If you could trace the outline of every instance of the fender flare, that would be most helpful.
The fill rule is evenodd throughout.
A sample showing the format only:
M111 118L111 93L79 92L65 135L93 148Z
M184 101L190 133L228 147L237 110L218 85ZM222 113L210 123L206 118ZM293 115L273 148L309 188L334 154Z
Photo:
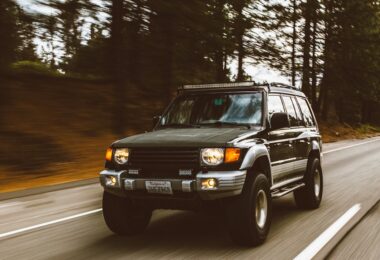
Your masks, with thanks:
M268 159L269 165L269 180L271 185L273 184L273 180L271 172L271 162L269 152L267 147L263 144L255 144L255 145L250 148L249 148L241 165L240 169L250 169L254 164L258 158L265 157Z
M316 151L321 152L321 148L319 142L316 140L312 140L311 145L311 151Z

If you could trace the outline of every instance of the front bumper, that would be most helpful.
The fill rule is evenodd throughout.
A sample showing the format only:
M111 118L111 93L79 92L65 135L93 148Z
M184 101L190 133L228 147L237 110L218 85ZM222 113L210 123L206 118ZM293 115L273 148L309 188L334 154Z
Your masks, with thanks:
M241 194L245 182L247 171L245 170L214 172L203 173L201 172L197 174L195 179L153 179L135 178L127 177L127 173L125 170L121 171L103 170L100 174L100 181L105 190L109 191L115 194L124 195L136 192L140 193L146 191L145 182L149 180L155 180L170 181L173 192L177 194L182 194L197 193L202 200L212 200L235 196ZM216 188L208 189L202 188L202 181L210 178L215 179L217 184ZM107 178L110 178L112 175L116 181L112 183L107 182Z

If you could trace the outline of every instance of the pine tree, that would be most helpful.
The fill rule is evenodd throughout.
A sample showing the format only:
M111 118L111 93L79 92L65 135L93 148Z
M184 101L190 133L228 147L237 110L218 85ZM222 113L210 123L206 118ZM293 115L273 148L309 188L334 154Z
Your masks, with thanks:
M1 36L0 45L0 71L7 69L12 62L16 60L17 54L17 50L21 42L18 33L17 19L18 7L13 0L4 0L0 2L0 38Z
M36 34L36 19L34 14L28 13L23 10L19 5L17 11L17 32L19 36L20 41L20 45L17 51L17 59L22 60L37 61L38 59L36 52L36 45L34 42Z
M233 0L232 3L233 10L235 13L235 19L233 19L232 28L236 42L237 58L238 62L237 75L237 81L245 81L246 77L244 69L244 60L247 56L246 51L247 46L246 41L247 33L253 26L252 20L253 21L252 17L249 17L249 10L251 2L250 0Z

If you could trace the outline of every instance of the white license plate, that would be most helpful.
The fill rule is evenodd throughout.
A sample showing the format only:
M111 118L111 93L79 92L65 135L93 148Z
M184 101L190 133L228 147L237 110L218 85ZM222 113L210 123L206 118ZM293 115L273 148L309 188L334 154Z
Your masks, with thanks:
M147 192L150 193L169 194L173 194L173 193L170 181L146 181L145 184Z

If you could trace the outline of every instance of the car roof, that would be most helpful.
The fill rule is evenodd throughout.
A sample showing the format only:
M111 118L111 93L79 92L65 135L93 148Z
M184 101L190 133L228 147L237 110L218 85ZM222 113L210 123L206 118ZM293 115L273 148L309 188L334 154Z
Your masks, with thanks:
M224 92L229 91L227 92L240 91L251 91L264 90L269 93L283 94L294 95L298 96L305 97L304 93L299 89L293 86L288 85L281 83L271 83L263 82L265 83L247 82L237 82L233 83L227 83L205 84L189 85L185 85L177 89L179 93L209 92Z

